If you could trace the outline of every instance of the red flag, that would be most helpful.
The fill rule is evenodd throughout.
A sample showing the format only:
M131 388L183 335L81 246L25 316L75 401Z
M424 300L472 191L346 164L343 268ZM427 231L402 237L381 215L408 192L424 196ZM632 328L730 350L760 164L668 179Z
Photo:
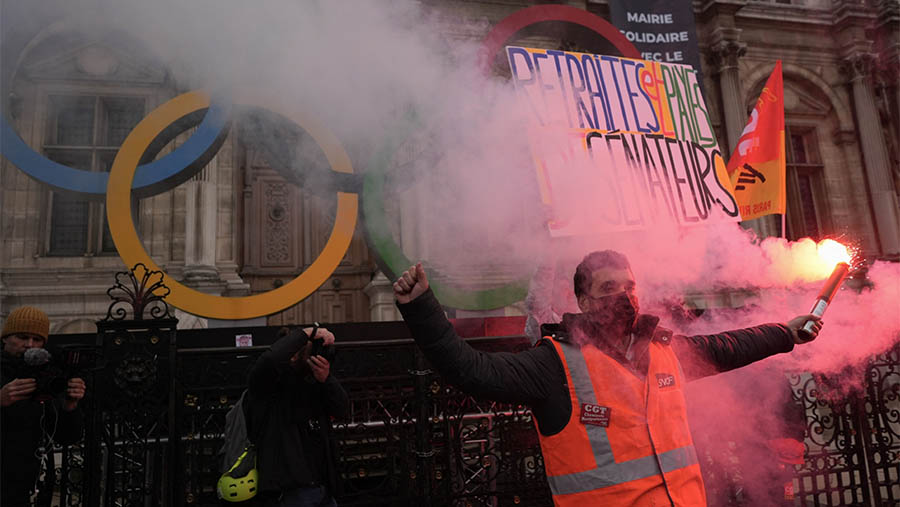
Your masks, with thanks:
M782 66L779 59L760 95L727 166L742 220L748 220L775 213L785 214L786 205L785 146Z

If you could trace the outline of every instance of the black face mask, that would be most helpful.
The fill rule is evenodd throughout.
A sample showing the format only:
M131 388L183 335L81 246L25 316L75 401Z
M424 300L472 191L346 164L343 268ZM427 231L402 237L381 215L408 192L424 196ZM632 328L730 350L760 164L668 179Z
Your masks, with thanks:
M599 298L594 298L594 304L596 309L585 313L587 317L592 324L618 328L626 330L630 330L634 324L638 311L636 306L626 292L619 293L610 295Z

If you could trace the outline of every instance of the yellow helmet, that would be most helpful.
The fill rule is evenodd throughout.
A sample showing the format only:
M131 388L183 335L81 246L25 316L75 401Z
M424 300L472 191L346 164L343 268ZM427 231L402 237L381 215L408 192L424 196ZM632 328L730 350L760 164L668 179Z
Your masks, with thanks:
M248 446L229 470L220 476L217 485L217 493L219 498L229 502L240 502L248 500L254 497L258 490L258 472L256 468L256 452L253 446Z

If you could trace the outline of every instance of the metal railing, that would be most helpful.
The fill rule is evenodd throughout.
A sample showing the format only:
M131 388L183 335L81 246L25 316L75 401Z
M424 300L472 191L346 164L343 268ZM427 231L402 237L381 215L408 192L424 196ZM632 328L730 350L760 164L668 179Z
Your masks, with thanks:
M178 331L161 297L155 299L163 308L145 308L146 296L133 309L134 321L112 307L123 303L117 298L95 335L63 335L52 338L77 354L90 393L81 404L87 421L85 439L77 445L54 449L54 468L39 505L162 506L219 505L214 488L219 475L218 451L222 444L226 413L243 392L250 367L276 336L277 328L245 328ZM434 372L412 341L403 322L328 325L339 339L332 371L352 399L349 418L334 422L331 437L338 452L338 500L341 506L369 505L552 506L533 417L527 408L470 397L449 386ZM865 363L831 378L802 372L789 377L794 399L806 415L806 463L794 469L795 505L900 505L900 345ZM469 344L486 351L521 351L531 346L523 336L475 338ZM255 347L222 347L237 335L252 334ZM850 375L865 388L845 393L839 384ZM717 505L748 505L738 495ZM737 474L727 486L739 491L744 486Z

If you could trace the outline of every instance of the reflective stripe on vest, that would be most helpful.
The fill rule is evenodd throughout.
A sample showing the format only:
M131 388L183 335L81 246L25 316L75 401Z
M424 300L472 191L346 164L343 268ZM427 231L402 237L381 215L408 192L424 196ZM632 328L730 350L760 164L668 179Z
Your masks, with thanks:
M588 491L657 475L693 465L699 462L693 446L686 446L668 451L658 455L652 455L619 463L615 462L606 429L600 426L585 425L597 468L582 472L547 477L554 495L563 495ZM579 347L558 342L563 350L575 391L579 403L597 404L596 398L586 363Z

